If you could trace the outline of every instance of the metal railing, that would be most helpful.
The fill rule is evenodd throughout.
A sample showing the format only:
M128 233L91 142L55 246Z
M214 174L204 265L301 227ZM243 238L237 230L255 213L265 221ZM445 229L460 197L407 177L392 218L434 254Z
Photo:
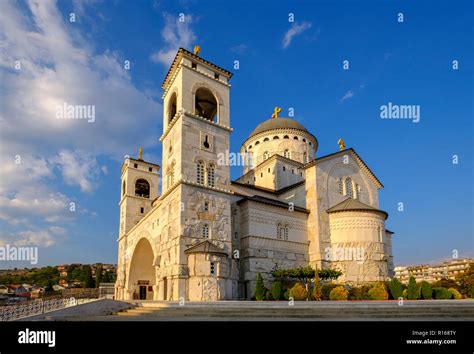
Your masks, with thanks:
M99 289L79 289L76 291L63 291L62 294L53 294L55 295L46 294L40 299L33 300L18 304L8 305L0 308L0 322L12 321L61 309L73 306L99 298Z

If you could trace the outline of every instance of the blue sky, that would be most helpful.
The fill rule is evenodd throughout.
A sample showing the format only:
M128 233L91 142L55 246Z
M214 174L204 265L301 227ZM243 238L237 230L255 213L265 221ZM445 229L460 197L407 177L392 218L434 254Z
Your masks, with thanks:
M395 232L393 241L395 265L426 263L450 258L454 249L462 256L473 256L473 124L473 6L471 1L459 1L455 6L449 1L241 1L237 2L209 1L19 1L0 2L0 167L0 244L39 245L39 265L79 262L116 262L116 242L119 221L120 165L125 154L135 155L142 144L147 159L161 164L161 150L158 139L162 130L161 83L177 48L201 45L201 56L233 72L231 98L232 151L239 152L240 145L258 123L270 117L274 106L294 109L296 118L319 139L318 157L337 151L339 137L356 150L386 187L380 191L380 207L390 214L387 227ZM59 102L95 105L97 118L94 122L55 120L53 107ZM384 120L379 117L380 106L388 103L420 105L421 117L419 124L407 120ZM459 60L459 70L452 70L452 60ZM125 59L131 62L130 71L123 68ZM452 164L452 155L459 155L459 164ZM180 13L185 15L185 23L176 22ZM343 60L349 60L349 70L343 70ZM232 169L234 179L240 174L240 168ZM404 203L404 212L397 211L399 201ZM239 60L240 69L234 70L234 60ZM76 14L75 22L70 23L70 13ZM398 13L403 13L403 23L398 22ZM289 13L293 13L295 22L289 22ZM17 59L21 65L20 71L14 67ZM19 155L21 164L14 164Z

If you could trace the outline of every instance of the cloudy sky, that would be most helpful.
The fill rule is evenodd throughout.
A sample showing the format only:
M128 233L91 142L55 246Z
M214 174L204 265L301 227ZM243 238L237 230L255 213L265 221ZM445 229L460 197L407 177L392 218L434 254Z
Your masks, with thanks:
M161 164L159 138L162 131L161 84L169 64L180 46L190 49L196 44L201 44L203 57L234 72L231 102L232 150L237 152L242 142L257 123L270 117L275 105L294 110L296 119L306 126L320 141L317 157L337 151L337 139L341 137L360 154L385 186L380 195L381 208L389 212L388 228L394 231L395 264L421 263L449 258L456 249L460 255L473 256L472 117L473 81L472 4L468 0L451 7L448 2L367 1L363 4L351 1L327 2L302 1L260 2L243 1L230 4L219 1L42 1L0 1L0 245L38 245L40 265L79 262L116 262L120 187L120 166L125 154L135 155L142 145L145 159ZM379 119L380 106L388 103L420 105L421 121ZM58 110L65 104L94 106L96 119L58 119ZM397 210L400 201L404 203L404 212ZM453 155L457 155L460 163L452 164ZM241 172L237 168L231 171L234 178ZM240 68L234 69L234 60L239 60ZM348 70L342 69L345 59L349 65Z

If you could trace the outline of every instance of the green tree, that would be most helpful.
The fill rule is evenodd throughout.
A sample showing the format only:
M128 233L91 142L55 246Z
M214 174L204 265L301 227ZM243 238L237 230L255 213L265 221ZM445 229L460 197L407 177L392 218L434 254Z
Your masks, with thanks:
M258 273L257 276L256 282L256 286L254 292L254 296L257 301L261 301L265 299L266 292L266 288L264 286L263 279L260 273Z
M82 271L82 282L84 283L84 287L87 288L94 288L95 284L94 283L94 279L93 279L91 267L88 265L84 265Z
M416 281L414 277L412 275L409 279L407 294L408 300L414 300L418 299L419 293L419 289L416 283Z
M392 278L390 282L389 283L389 289L391 294L394 300L395 299L396 300L403 296L402 294L403 292L403 287L399 280L396 278Z
M432 289L430 284L426 281L422 281L421 284L421 295L423 299L432 299Z
M459 285L459 289L458 289L461 294L467 295L471 294L474 290L474 264L470 264L470 267L463 273L458 274L456 278L456 281Z
M281 282L277 281L274 281L272 285L272 291L271 291L273 299L276 300L280 300L282 296L282 286Z
M101 265L97 265L95 272L95 287L98 288L100 284L101 281L102 283L102 267Z

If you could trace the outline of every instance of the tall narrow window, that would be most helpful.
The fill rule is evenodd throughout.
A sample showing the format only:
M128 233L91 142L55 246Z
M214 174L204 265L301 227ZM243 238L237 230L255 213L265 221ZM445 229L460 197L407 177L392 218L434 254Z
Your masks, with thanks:
M209 238L209 226L208 224L204 224L202 230L202 234L203 238Z
M122 195L124 196L126 193L126 183L124 179L122 187Z
M360 194L361 188L359 184L356 184L355 187L355 191L354 189L355 194L354 198L356 199L360 199Z
M338 190L341 195L345 194L344 193L344 188L343 179L341 176L338 180Z
M210 265L210 274L213 275L215 274L215 262L211 262Z
M263 159L266 160L269 158L269 154L268 151L265 151L263 155Z
M214 165L210 164L208 167L207 172L207 182L208 186L213 187L215 186L215 169Z
M287 148L284 152L284 157L289 158L291 158L291 154L289 150Z
M205 175L204 167L204 163L203 161L199 161L197 164L197 180L196 180L198 184L204 184L204 173Z
M303 162L305 163L309 162L307 160L307 154L305 151L303 154Z
M284 240L288 240L288 225L285 225L283 229L283 238Z
M346 196L350 196L348 197L353 198L353 194L352 181L350 177L347 177L345 180L345 181Z
M277 227L277 239L282 239L283 235L283 229L282 224L278 224Z

